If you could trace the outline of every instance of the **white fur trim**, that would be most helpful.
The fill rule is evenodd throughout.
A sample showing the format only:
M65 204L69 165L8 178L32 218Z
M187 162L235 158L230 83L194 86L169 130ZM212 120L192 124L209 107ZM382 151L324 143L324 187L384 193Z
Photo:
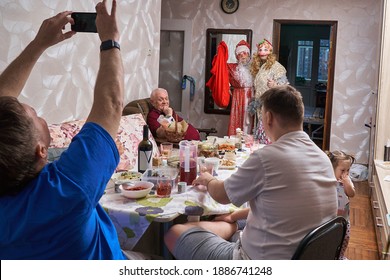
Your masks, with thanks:
M244 45L240 45L242 46L238 46L235 51L236 55L242 52L245 52L250 53L250 51L248 47Z

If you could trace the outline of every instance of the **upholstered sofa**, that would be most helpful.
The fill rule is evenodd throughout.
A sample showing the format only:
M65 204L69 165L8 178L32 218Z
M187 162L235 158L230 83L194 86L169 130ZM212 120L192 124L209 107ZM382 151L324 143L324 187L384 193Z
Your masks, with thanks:
M129 115L123 116L122 115L116 139L116 143L120 154L120 162L117 167L117 170L137 170L138 144L143 139L143 126L145 123L144 117L139 113ZM51 142L49 148L49 154L52 160L68 147L72 139L80 130L85 122L85 120L79 120L75 121L66 122L59 124L53 124L49 125L49 129L51 138ZM153 153L155 157L159 152L156 143L151 133L149 133L149 138L153 145Z

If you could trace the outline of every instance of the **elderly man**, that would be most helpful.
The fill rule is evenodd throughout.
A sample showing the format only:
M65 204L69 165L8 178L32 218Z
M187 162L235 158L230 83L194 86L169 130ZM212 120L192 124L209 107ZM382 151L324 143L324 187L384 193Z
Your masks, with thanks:
M35 38L25 49L4 71L0 76L0 209L2 215L0 222L0 259L126 259L120 248L115 227L99 202L107 184L119 161L119 154L114 141L118 129L123 107L123 66L118 42L120 34L116 20L116 0L112 1L111 14L107 9L105 0L96 5L96 26L101 43L100 48L100 65L95 86L92 108L84 126L60 158L52 163L47 162L48 149L50 138L47 124L29 105L20 103L17 99L21 92L35 63L46 49L74 35L73 31L63 32L63 26L74 23L69 11L63 12L43 22Z
M177 115L174 111L169 105L169 98L168 93L165 89L161 88L157 88L152 91L150 97L150 101L153 107L149 112L147 118L147 123L151 132L155 138L163 139L167 138L165 132L168 127L169 123L176 120L179 122L183 120L180 116ZM200 136L198 130L188 123L188 127L186 132L184 135L183 140L200 140Z
M309 231L336 216L337 210L337 203L336 182L332 166L327 156L309 137L303 130L304 107L301 94L294 88L290 86L276 86L266 91L260 98L262 106L261 111L265 130L274 143L254 152L250 156L237 171L224 181L219 180L206 172L193 181L193 185L204 185L209 193L217 202L225 204L232 203L238 206L248 202L250 207L246 225L239 240L235 243L224 240L217 228L214 232L207 231L198 223L176 224L168 231L165 237L165 244L177 259L291 259L300 241Z

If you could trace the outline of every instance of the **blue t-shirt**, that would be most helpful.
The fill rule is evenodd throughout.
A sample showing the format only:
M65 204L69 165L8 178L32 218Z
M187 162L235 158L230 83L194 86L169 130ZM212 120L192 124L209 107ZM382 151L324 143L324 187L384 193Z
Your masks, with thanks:
M98 203L104 192L106 186L119 161L119 155L115 143L110 135L100 126L94 123L86 123L81 130L73 139L68 149L61 156L59 160L46 165L36 178L29 182L27 186L18 195L0 197L0 259L125 259L119 244L116 230L108 215Z

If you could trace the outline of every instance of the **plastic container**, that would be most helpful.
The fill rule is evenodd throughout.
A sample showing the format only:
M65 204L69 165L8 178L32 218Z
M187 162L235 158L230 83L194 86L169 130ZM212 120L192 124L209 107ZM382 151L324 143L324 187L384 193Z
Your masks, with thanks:
M163 168L149 169L144 172L141 178L142 181L146 181L150 182L154 184L153 190L155 190L158 182L159 176L161 177L162 176L169 177L170 183L171 181L172 189L173 189L177 187L178 179L178 173L177 169L169 167L165 167Z

